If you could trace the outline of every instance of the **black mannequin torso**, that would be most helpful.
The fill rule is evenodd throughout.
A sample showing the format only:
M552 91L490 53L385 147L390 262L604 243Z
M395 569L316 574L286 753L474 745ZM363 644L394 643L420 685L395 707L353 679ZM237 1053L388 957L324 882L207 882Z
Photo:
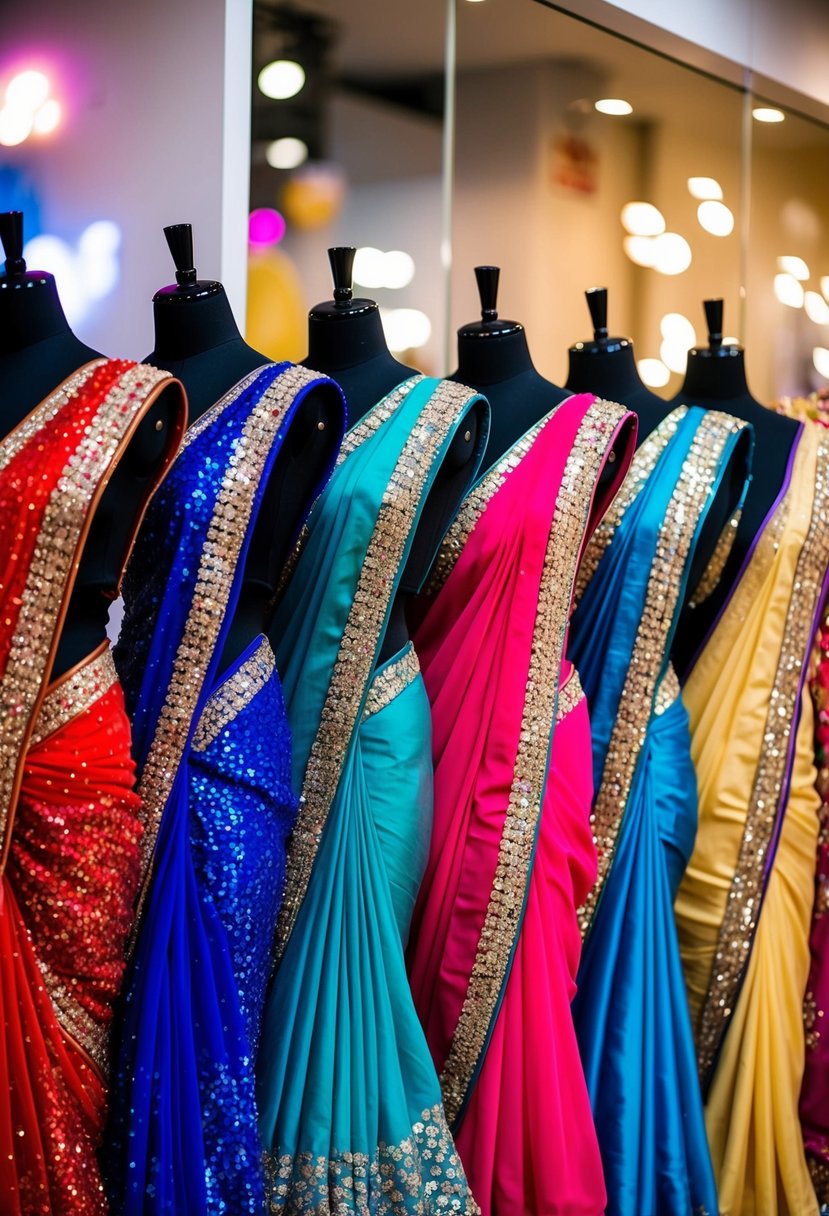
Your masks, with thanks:
M179 386L169 386L161 392L136 429L102 495L91 520L53 666L53 677L59 676L95 650L105 638L111 599L116 595L126 555L145 502L183 428L185 411ZM62 308L53 276L45 272L27 272L22 256L23 232L20 212L0 215L0 235L6 255L6 276L0 278L0 436L6 436L73 373L102 356L80 341L71 331Z
M168 371L183 382L188 395L190 423L194 421L244 377L271 361L247 345L238 330L224 288L218 283L204 281L193 294L178 293L175 287L163 288L154 298L155 347L144 362Z
M342 402L334 387L324 385L308 393L299 408L272 469L249 548L242 588L220 661L220 672L228 668L257 635L266 632L282 568L342 429ZM183 381L188 396L191 424L249 374L272 362L245 343L237 327L224 287L214 280L198 280L194 266L192 225L176 223L163 229L176 267L176 284L160 289L153 298L155 348L145 361L171 372Z
M225 671L258 635L267 634L283 569L326 470L333 460L342 429L343 403L333 385L322 384L309 392L299 406L270 473L251 539L240 594L219 664L219 672Z
M601 397L619 402L635 412L639 420L637 447L672 411L678 402L667 402L646 388L639 376L632 342L626 338L609 336L607 326L607 291L603 287L585 292L594 326L594 340L573 345L569 352L570 361L567 386L573 392L591 392ZM740 443L738 453L731 461L708 511L696 547L687 584L687 596L691 596L706 569L720 537L737 507L744 487L749 444L746 438ZM692 645L696 630L685 620L691 612L686 600L676 644Z
M371 408L398 385L417 373L394 358L387 347L378 308L372 300L352 300L354 307L340 313L321 304L309 314L309 351L302 363L308 368L328 374L339 383L346 397L349 426L353 425Z
M722 300L705 302L709 331L709 347L690 350L683 388L671 404L685 404L720 410L751 423L754 429L755 444L751 478L731 551L717 586L695 610L693 626L687 644L682 646L678 659L678 670L684 671L722 608L740 572L745 558L784 484L792 449L800 429L798 423L765 407L752 396L747 385L743 349L735 345L722 346Z

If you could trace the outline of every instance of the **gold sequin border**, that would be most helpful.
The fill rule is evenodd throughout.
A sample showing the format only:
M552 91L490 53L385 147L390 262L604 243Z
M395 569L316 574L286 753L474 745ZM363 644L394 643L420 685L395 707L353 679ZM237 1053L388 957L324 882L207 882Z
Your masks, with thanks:
M659 682L654 699L654 714L659 717L680 698L681 692L680 684L673 664L669 662L662 678Z
M363 715L363 721L384 709L417 678L421 670L418 656L410 642L401 655L376 674L370 686L366 700Z
M68 983L62 978L57 977L35 952L37 963L43 978L44 986L55 1009L55 1013L63 1031L79 1045L99 1071L103 1079L107 1078L110 1064L109 1057L110 1026L108 1021L103 1023L96 1020L77 999Z
M44 426L58 415L70 399L76 397L83 385L108 362L104 357L83 366L74 373L29 413L26 417L0 444L0 471L6 468L11 461L23 450L32 437L42 430Z
M33 747L64 727L74 718L91 708L94 703L108 692L118 679L111 650L108 645L105 650L50 688L39 710L30 742Z
M383 496L338 651L304 777L299 814L288 848L285 892L276 930L275 957L277 962L284 951L305 896L325 823L338 786L354 730L361 716L379 642L396 585L397 574L432 465L446 440L478 394L457 382L438 381L402 449Z
M531 875L537 829L544 793L563 651L578 560L599 473L627 411L612 403L596 401L586 410L564 468L545 552L518 745L493 881L461 1012L441 1075L441 1086L450 1127L459 1118L485 1045L506 979Z
M507 480L510 474L521 462L552 417L552 412L534 426L511 447L508 451L471 489L465 498L455 519L445 535L424 590L427 596L433 596L445 583L486 508Z
M598 863L597 881L578 913L582 936L586 936L613 860L617 840L638 761L655 705L655 695L676 610L681 581L696 530L707 504L712 501L712 490L729 442L746 424L718 411L706 411L697 426L659 531L645 601L606 754L591 816ZM666 434L654 438L660 452L676 430L675 413L665 420ZM653 455L636 470L637 493L642 490L644 469L653 466ZM632 501L627 490L623 511L616 516L619 520Z
M829 437L818 437L814 494L810 523L798 560L763 735L763 745L748 803L743 836L718 935L709 987L699 1018L697 1033L698 1065L703 1082L708 1077L737 1000L740 982L749 956L762 905L765 864L785 792L791 733L798 719L798 701L809 655L813 625L820 608L823 576L829 562L829 529L826 524L829 507ZM799 452L791 482L798 480Z
M2 865L9 853L12 807L19 784L23 753L36 716L55 640L55 627L63 604L90 509L126 435L160 385L173 382L168 373L139 363L127 369L106 391L74 452L70 455L45 507L37 543L27 575L5 672L0 687L0 836L3 842ZM72 378L34 413L42 420L57 415L103 364L97 362ZM30 442L38 433L26 423L19 429ZM10 438L18 444L17 432Z
M689 607L696 608L706 600L717 587L733 548L742 514L741 508L732 517L723 528L713 552L697 586L688 600Z
M141 776L138 792L143 804L144 832L142 836L141 883L136 925L146 896L161 817L185 751L207 668L221 631L240 553L249 525L254 499L276 435L297 393L319 380L316 374L302 367L289 366L271 381L247 417L230 458L204 540L190 609L178 646L164 700ZM236 386L209 412L214 422L225 408L263 373L261 369ZM194 439L192 427L185 439L185 445ZM136 937L132 936L130 952L134 949Z
M688 410L687 406L681 406L670 412L646 438L635 451L625 477L609 508L595 530L587 546L578 571L575 594L576 602L580 601L586 587L592 578L622 519L647 482Z
M577 672L574 668L570 675L559 691L557 704L556 723L560 722L565 718L586 698Z
M293 1216L329 1216L334 1212L354 1212L379 1216L410 1216L414 1211L424 1216L479 1216L480 1210L471 1194L442 1107L438 1104L422 1111L420 1119L413 1123L410 1134L396 1144L380 1143L371 1155L362 1151L333 1149L327 1158L305 1152L294 1154L264 1153L266 1200L270 1213L289 1213Z
M275 658L268 638L263 636L253 652L211 695L204 708L193 736L192 747L195 752L203 752L255 697L265 686L275 670Z

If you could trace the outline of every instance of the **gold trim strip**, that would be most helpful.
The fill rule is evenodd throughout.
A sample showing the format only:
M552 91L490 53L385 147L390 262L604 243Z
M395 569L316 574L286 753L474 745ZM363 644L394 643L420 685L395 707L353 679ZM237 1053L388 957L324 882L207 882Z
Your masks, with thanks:
M385 667L374 676L367 695L363 715L363 721L385 708L417 678L421 670L418 656L409 642L402 654Z
M480 1210L471 1194L441 1104L423 1110L420 1119L412 1125L410 1134L397 1144L380 1143L372 1154L332 1147L329 1157L315 1156L307 1152L293 1154L266 1151L264 1155L266 1199L272 1212L289 1212L297 1216L329 1216L333 1211L375 1216L407 1216L411 1213L451 1213L457 1216L480 1216ZM332 1209L333 1196L345 1197Z
M85 712L117 682L118 678L111 650L108 646L101 654L77 669L66 679L53 686L47 694L40 708L29 745L34 746L65 726L74 718Z
M582 687L578 673L575 669L572 669L571 674L559 690L556 717L557 724L569 715L586 697Z
M19 454L34 435L41 431L46 424L57 416L70 400L78 396L80 391L88 379L108 362L104 357L93 361L79 369L69 377L38 405L22 421L0 444L0 473Z
M440 1080L450 1126L458 1119L482 1053L507 975L531 875L531 863L544 794L564 645L582 539L587 525L595 487L603 462L627 411L612 403L597 400L586 410L564 469L550 529L542 573L518 747L493 882L462 1009Z
M659 532L642 613L603 766L591 817L598 858L598 879L578 914L582 935L586 936L613 860L617 840L638 761L655 707L656 688L676 610L681 580L700 518L712 500L714 484L728 441L747 424L718 411L706 411L696 430ZM623 509L611 509L618 521L644 486L646 469L654 467L654 454L663 452L677 428L676 416L684 417L685 410L673 412L653 436L654 450L636 469L634 496L626 481L622 487ZM602 546L603 554L610 538L606 537Z
M654 715L660 716L676 702L681 697L681 688L673 664L669 662L664 674L657 688L654 701Z
M47 503L40 529L40 539L28 570L6 668L0 686L0 833L3 843L3 866L8 852L11 812L19 783L22 760L56 640L55 625L59 619L89 511L133 421L138 417L156 388L164 382L174 383L167 372L137 363L117 377L98 406L78 446L69 457ZM41 426L80 392L104 361L87 367L35 411ZM18 450L38 433L27 421L11 436L10 445ZM7 447L3 444L0 469L7 460Z
M283 954L306 893L325 823L334 798L354 731L362 713L378 645L397 582L397 574L429 473L440 449L477 394L466 386L439 380L400 453L381 504L350 609L305 772L298 818L289 844L285 892L276 930L275 961ZM382 422L397 409L404 394L402 387L383 402ZM366 435L375 433L380 424L368 426L374 411L366 419ZM349 450L353 450L353 438L349 440Z
M688 410L688 406L681 406L670 412L646 438L636 450L631 461L627 474L609 508L595 530L586 548L578 573L575 595L576 602L580 601L582 594L592 578L622 519L647 482Z
M729 557L732 551L743 510L738 509L723 529L707 565L701 576L698 584L688 602L689 607L696 608L710 596L718 585Z
M55 1009L55 1013L63 1031L71 1036L84 1051L106 1080L109 1072L109 1047L110 1025L108 1021L100 1023L89 1013L77 999L71 989L71 982L58 978L34 951L35 957L43 978L44 986Z
M153 854L161 818L185 750L207 667L221 630L238 559L249 524L253 501L276 434L298 392L319 380L316 374L300 366L290 366L273 379L249 414L228 465L200 557L191 610L181 636L164 701L137 790L143 802L143 825L140 894L135 923L137 927L151 876ZM232 389L226 398L208 411L211 422L263 373L261 368ZM194 429L189 429L183 446L193 441ZM135 947L135 933L130 944L130 954Z
M192 747L194 752L203 752L254 698L263 689L275 670L275 658L267 636L262 636L254 652L212 693L203 710L193 737Z
M717 941L709 989L700 1014L697 1036L699 1070L703 1080L708 1076L735 1005L743 971L748 962L763 898L763 878L768 851L784 797L790 738L797 721L804 667L808 663L811 633L820 605L823 575L829 563L829 530L825 525L829 506L829 437L818 437L814 496L808 532L799 554L763 736L763 745L747 809L743 837ZM798 454L791 482L797 483L800 462Z

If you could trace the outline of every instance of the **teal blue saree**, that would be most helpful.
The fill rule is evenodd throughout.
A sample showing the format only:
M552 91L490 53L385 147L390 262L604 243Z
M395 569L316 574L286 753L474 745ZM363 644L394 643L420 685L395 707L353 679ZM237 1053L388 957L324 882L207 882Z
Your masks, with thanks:
M409 988L403 953L413 906L428 855L433 797L430 710L412 643L377 666L388 619L426 499L456 432L476 413L480 443L468 479L478 470L489 412L484 400L461 385L419 377L396 389L348 432L337 469L310 518L302 548L271 632L294 741L294 783L302 802L288 857L285 897L277 929L277 967L266 1007L257 1071L260 1126L269 1168L268 1201L273 1212L412 1214L477 1212L445 1119L439 1084Z

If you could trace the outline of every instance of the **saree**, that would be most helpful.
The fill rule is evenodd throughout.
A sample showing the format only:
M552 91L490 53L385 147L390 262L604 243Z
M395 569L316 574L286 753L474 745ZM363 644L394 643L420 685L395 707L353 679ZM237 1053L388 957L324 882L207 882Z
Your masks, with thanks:
M223 672L219 663L241 590L248 551L267 486L303 401L310 392L329 392L345 411L337 386L304 369L282 364L259 369L237 385L188 430L182 449L141 530L124 585L125 614L115 654L131 715L145 827L140 861L142 888L118 1034L118 1049L105 1157L109 1200L119 1213L261 1213L264 1202L253 1071L276 917L283 890L286 842L297 810L291 784L289 732L271 646L262 634Z
M800 1097L800 1116L807 1159L818 1201L821 1206L829 1205L829 1036L825 1020L829 1006L829 889L829 614L824 602L815 652L815 671L811 686L815 718L815 757L818 770L817 790L820 798L819 829L810 945L811 963L804 1001L805 1065Z
M435 800L433 838L414 916L407 959L413 995L438 1073L459 1154L474 1194L486 1216L525 1214L595 1215L605 1210L602 1171L570 1010L581 943L576 914L595 876L596 861L590 826L590 737L586 703L564 648L573 587L583 544L625 473L634 446L635 418L619 406L582 395L569 397L526 434L474 487L444 541L414 635L432 711Z
M403 952L414 900L428 850L433 808L429 709L415 651L410 644L377 666L388 618L427 498L455 434L474 413L479 420L478 444L469 468L470 479L479 465L488 424L488 405L470 389L450 382L420 377L404 382L348 431L337 470L313 513L289 586L276 612L272 633L294 739L294 777L303 799L289 854L286 893L277 929L278 964L268 998L257 1068L261 1131L267 1154L270 1211L315 1214L359 1212L380 1216L477 1212L447 1127L439 1086L407 984Z
M141 830L123 696L106 643L58 679L49 680L84 544L106 486L141 421L162 392L175 386L178 408L161 465L169 464L184 427L185 405L180 386L165 373L127 361L103 360L84 366L50 395L0 445L0 834L2 838L2 894L0 904L0 1209L9 1216L96 1216L107 1211L96 1155L106 1111L108 1043L114 1002L122 982L124 945L132 923ZM165 468L160 466L146 485L141 511Z
M706 1121L723 1214L817 1214L817 1204L806 1161L797 1111L805 1058L803 1007L809 968L809 932L813 901L819 800L815 787L814 715L807 685L814 634L825 595L829 537L825 524L829 489L829 438L821 427L804 426L795 441L783 487L746 558L731 595L690 670L685 689L700 796L700 822L695 848L675 906L696 1037L700 1073L706 1092Z
M669 658L697 544L720 481L734 469L746 481L753 433L744 423L717 412L682 407L670 413L639 447L624 485L589 546L580 575L579 602L571 624L571 655L578 668L590 711L595 791L592 820L598 851L598 879L580 913L584 942L573 1015L598 1135L608 1193L607 1212L627 1216L680 1216L717 1213L717 1196L706 1137L690 1019L673 913L674 897L693 846L697 815L697 794L686 712Z

